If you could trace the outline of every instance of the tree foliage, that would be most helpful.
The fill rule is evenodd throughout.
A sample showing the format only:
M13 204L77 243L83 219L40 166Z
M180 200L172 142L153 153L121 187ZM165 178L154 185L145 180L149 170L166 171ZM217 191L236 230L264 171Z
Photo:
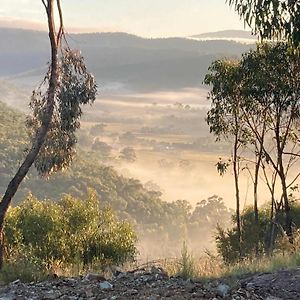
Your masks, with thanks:
M35 161L35 166L40 174L44 176L48 176L55 172L65 169L69 166L75 154L75 147L77 140L76 135L76 131L80 126L79 118L81 117L82 113L81 105L86 104L92 104L96 97L97 87L93 76L88 72L84 63L84 59L78 51L72 51L69 49L64 49L61 54L59 64L59 80L56 89L54 109L53 115L45 141ZM46 100L48 93L46 88L49 84L49 75L47 75L39 88L33 92L31 99L30 106L33 112L32 116L28 117L27 122L27 126L30 132L30 136L34 139L44 119Z
M241 215L242 229L241 243L242 245L242 259L252 259L259 255L264 255L268 254L270 249L269 245L270 237L272 233L272 227L269 221L269 217L271 212L271 206L265 204L259 212L259 222L257 226L255 224L255 217L253 207L249 207L244 210ZM237 229L235 225L233 228L225 229L219 226L217 231L216 240L218 252L226 263L230 264L239 261L239 251L240 247L238 243ZM288 247L282 247L282 242L285 238L283 229L285 225L285 217L283 211L278 211L273 221L275 220L276 224L275 223L274 251L285 251ZM299 203L293 203L291 207L291 212L293 216L295 233L300 227L300 207Z
M259 34L262 39L287 39L297 45L299 44L300 40L300 4L298 0L226 0L238 13L253 30L255 34Z
M8 259L15 259L16 256L23 256L37 259L47 267L56 262L61 263L74 263L89 264L96 260L106 263L119 264L134 260L137 253L136 245L137 239L136 235L132 227L128 222L120 221L112 210L107 207L101 208L98 199L94 193L90 192L86 200L79 200L68 195L56 202L48 200L41 201L30 195L18 206L10 209L7 216L4 229L6 246L6 254Z
M225 206L223 201L217 195L203 201L200 197L197 207L191 207L189 201L176 199L172 202L166 202L162 200L162 193L155 183L143 185L140 181L122 176L113 168L100 164L98 153L87 153L79 147L74 162L68 170L52 176L46 181L39 177L35 169L31 170L14 198L14 205L20 204L30 191L39 199L47 198L53 201L59 201L68 193L74 198L85 199L87 188L92 187L99 196L101 206L111 206L119 218L130 221L134 226L141 242L149 241L144 251L150 255L161 255L162 251L167 255L173 256L178 254L183 241L187 242L190 248L197 250L208 247L207 241L211 241L217 222L224 226L230 226L232 211ZM0 136L6 136L0 142L3 146L0 150L0 155L3 159L0 164L9 165L12 161L15 168L23 154L21 150L26 147L26 132L24 126L24 115L13 110L0 103L0 116L2 109L6 117L0 120ZM6 189L6 183L9 179L12 172L11 168L5 168L0 174L0 193ZM14 153L11 149L19 149L18 153ZM14 138L9 138L13 130Z
M135 150L131 147L126 147L122 149L120 153L120 157L121 159L129 162L133 162L137 159Z
M294 178L290 176L292 170L299 157L300 149L298 124L299 126L300 97L300 66L298 54L291 49L287 43L265 43L258 45L256 49L244 54L241 60L235 62L220 60L213 63L210 69L210 73L206 76L206 83L212 86L210 94L212 105L207 118L211 131L215 133L219 139L227 139L231 137L234 150L237 142L239 147L246 155L238 154L237 158L241 164L239 169L249 171L255 187L257 186L259 173L263 176L271 193L271 200L275 201L275 189L279 188L280 192L278 199L277 207L283 206L286 214L285 230L290 237L292 236L292 223L287 189L297 182L299 171ZM251 172L251 168L255 173L255 179ZM257 198L257 188L253 192ZM232 157L233 167L236 158ZM223 161L219 161L219 165L223 166Z
M75 130L79 128L79 122L78 120L82 113L80 105L89 103L95 99L96 91L96 85L92 76L87 72L81 55L69 49L62 50L62 42L64 37L64 30L62 10L60 0L41 0L46 12L48 26L51 58L48 72L41 87L37 90L33 92L30 105L33 110L33 116L27 122L28 126L31 130L31 145L27 148L27 152L20 166L12 177L0 202L0 268L2 268L3 262L3 227L5 216L13 198L22 182L28 173L34 162L40 174L49 175L53 172L63 169L69 165L74 153L74 146L76 142ZM56 30L54 12L56 9L58 13L58 30Z

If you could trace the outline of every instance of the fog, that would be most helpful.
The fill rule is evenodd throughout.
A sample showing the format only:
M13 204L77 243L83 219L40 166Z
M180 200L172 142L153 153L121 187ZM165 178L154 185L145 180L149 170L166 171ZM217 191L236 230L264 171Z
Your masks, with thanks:
M207 111L210 105L207 99L207 90L201 89L184 89L177 92L171 91L158 92L145 94L140 93L123 95L106 95L97 101L85 118L85 125L89 128L99 121L107 124L106 131L98 138L118 149L127 146L133 147L138 157L134 163L117 162L113 164L119 172L127 176L139 179L144 183L150 181L155 183L160 187L163 194L162 198L166 201L174 201L180 199L188 200L192 205L215 194L222 197L227 206L233 208L235 207L235 194L232 170L229 168L226 174L220 176L217 171L216 164L220 158L229 159L232 152L229 144L220 143L215 141L215 137L210 133L205 120ZM242 203L241 208L251 205L253 200L252 195L253 186L248 171L242 171L240 178L240 188ZM259 204L262 204L270 198L266 185L261 180L259 194ZM132 136L127 140L119 137L129 132ZM184 106L190 106L186 110ZM206 147L200 147L207 143ZM193 145L198 143L199 147ZM146 127L148 131L142 129ZM184 166L180 164L186 162Z

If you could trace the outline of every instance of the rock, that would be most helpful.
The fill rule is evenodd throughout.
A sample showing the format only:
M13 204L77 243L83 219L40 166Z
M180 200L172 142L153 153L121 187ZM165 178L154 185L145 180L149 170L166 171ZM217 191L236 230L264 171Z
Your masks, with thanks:
M86 299L87 298L89 299L94 296L94 293L92 289L87 289L85 292Z
M107 281L104 281L100 283L100 288L103 290L109 290L113 288L113 285Z
M121 274L125 273L120 267L116 266L111 266L110 269L113 275L115 276L119 276Z
M18 279L14 281L9 284L10 287L18 285L21 283L20 279Z
M61 295L61 293L57 291L51 291L47 292L45 295L44 293L43 299L46 300L53 300L58 299Z
M224 298L226 296L227 296L230 290L230 287L227 285L222 283L217 286L216 291L217 295Z
M138 294L138 290L134 289L129 289L126 293L126 295L133 296L133 295L137 295Z
M215 280L208 281L205 283L199 280L188 280L178 277L167 278L163 269L157 267L138 269L131 272L121 273L117 276L113 276L111 280L103 280L103 276L96 274L89 273L84 277L47 279L46 281L35 283L23 283L18 280L0 288L0 300L14 300L29 299L36 300L40 299L51 300L101 300L105 299L110 300L125 300L129 299L138 300L147 300L169 299L173 300L200 299L209 299L254 300L299 300L299 288L300 269L291 270L288 272L280 271L272 273L245 276L238 282L237 287L230 289L228 285Z

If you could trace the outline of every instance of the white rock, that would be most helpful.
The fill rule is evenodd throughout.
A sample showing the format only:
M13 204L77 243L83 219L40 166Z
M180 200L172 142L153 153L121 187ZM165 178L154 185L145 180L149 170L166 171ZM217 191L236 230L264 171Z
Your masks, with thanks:
M104 281L100 283L100 288L103 289L112 289L113 287L113 285L107 281Z
M229 293L230 287L228 285L224 284L223 285L222 283L218 285L216 290L217 294L218 295L222 297L224 297Z

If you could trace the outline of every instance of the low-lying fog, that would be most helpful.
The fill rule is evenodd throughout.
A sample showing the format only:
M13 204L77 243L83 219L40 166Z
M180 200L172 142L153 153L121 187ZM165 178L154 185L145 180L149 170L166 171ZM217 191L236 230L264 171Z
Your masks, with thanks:
M98 139L111 145L115 151L119 150L123 147L131 147L135 149L137 156L136 161L129 163L119 162L113 164L122 174L139 179L144 183L151 181L159 186L163 194L163 200L172 201L179 199L184 199L190 201L192 205L213 195L217 195L223 198L227 206L235 208L235 194L233 176L231 169L223 176L219 175L216 169L216 164L220 157L225 160L229 158L231 150L228 143L215 142L215 137L211 134L205 120L207 111L211 105L207 97L208 90L200 89L186 89L175 91L166 91L150 93L117 93L111 94L107 93L97 100L84 119L86 128L90 128L99 122L106 125L104 132L98 136ZM241 208L252 203L252 182L246 170L241 173L240 181L241 201ZM266 185L261 183L259 195L260 204L268 201L269 197Z

